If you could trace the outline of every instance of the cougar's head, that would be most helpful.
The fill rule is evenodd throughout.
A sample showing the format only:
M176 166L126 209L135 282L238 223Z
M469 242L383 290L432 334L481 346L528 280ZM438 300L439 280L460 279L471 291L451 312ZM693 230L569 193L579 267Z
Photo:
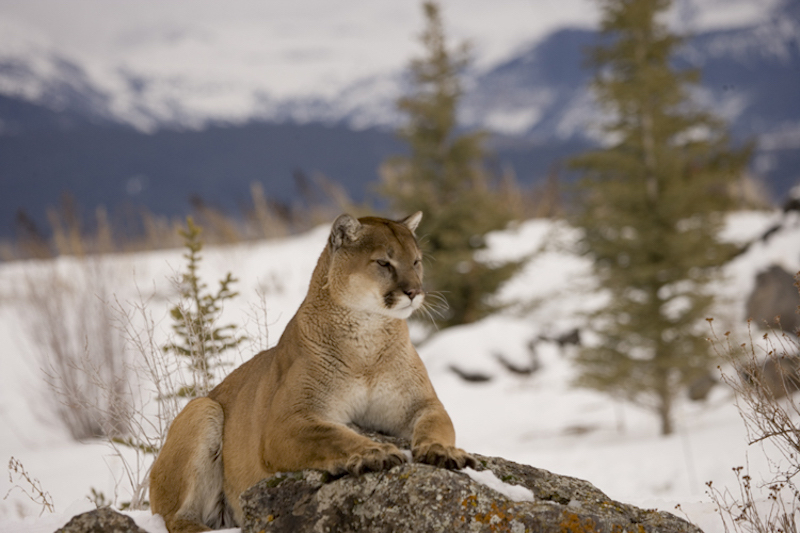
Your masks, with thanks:
M339 216L333 224L328 245L331 258L327 284L332 298L340 305L356 310L402 319L407 318L422 305L425 296L422 286L423 269L421 253L414 232L422 217L422 213L418 212L400 221L371 217L357 219L347 214Z

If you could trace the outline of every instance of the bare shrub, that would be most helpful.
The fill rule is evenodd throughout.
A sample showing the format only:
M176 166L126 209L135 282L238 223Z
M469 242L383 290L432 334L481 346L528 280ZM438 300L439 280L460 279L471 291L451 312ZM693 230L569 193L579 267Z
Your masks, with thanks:
M726 332L722 341L715 332L712 339L715 350L734 370L722 373L722 380L734 390L737 408L745 426L749 445L758 445L769 461L771 480L754 480L743 466L734 468L738 488L734 493L726 488L720 489L708 482L707 492L717 506L726 532L785 533L797 533L800 508L800 489L795 478L800 471L800 408L791 396L798 390L798 375L800 347L795 336L778 330L771 330L756 341L751 336L748 342L736 344L731 340L730 332Z
M745 468L740 466L733 468L737 482L738 494L726 489L720 490L707 481L708 492L717 507L717 511L720 515L726 532L769 533L797 533L797 525L795 517L798 511L794 485L789 486L778 482L769 483L754 492L753 481L749 474L744 473Z
M148 477L153 455L163 444L169 424L182 406L174 397L175 381L180 374L177 362L166 356L156 335L156 323L147 307L151 301L140 294L138 302L122 304L113 293L115 272L108 257L98 256L87 258L65 258L41 265L27 277L28 331L50 390L55 393L46 398L75 440L101 438L109 445L122 466L122 479L118 479L113 500L118 503L120 489L127 485L124 507L139 509L146 507Z
M118 302L114 306L117 330L122 332L126 345L132 356L128 362L129 388L129 405L131 413L123 437L106 439L109 445L122 464L124 475L130 489L130 501L122 505L134 510L146 508L150 470L155 456L164 444L169 426L186 402L175 394L181 380L181 365L163 350L156 333L156 322L150 310L150 301L140 294L138 302L123 305Z
M29 336L38 352L38 361L55 396L52 408L63 422L73 438L79 440L102 436L118 436L124 433L130 414L126 386L127 380L123 339L114 327L109 301L112 275L110 268L100 257L45 263L42 269L27 278L27 324Z
M121 508L142 509L147 507L149 474L155 457L164 444L169 426L192 395L179 394L191 382L197 391L197 365L185 364L179 353L182 347L191 361L196 361L196 347L201 346L218 356L246 340L235 325L220 326L221 302L236 295L228 287L235 281L230 274L222 281L219 293L207 295L202 290L205 286L197 276L198 244L185 273L172 281L182 299L170 310L172 316L181 318L171 337L158 325L167 312L138 290L138 300L121 302L113 293L113 270L109 259L102 256L87 258L65 258L40 265L28 276L29 331L50 387L55 393L54 409L76 440L99 437L105 440L122 466L122 477L117 479L113 498L107 501L103 494L93 489L92 499L95 503L112 501ZM260 338L267 328L266 305L262 294L260 306L249 315L258 332L250 340L257 347L266 347L266 340ZM211 370L232 363L226 359L200 366L206 392L211 385ZM162 309L165 314L156 320L152 309Z

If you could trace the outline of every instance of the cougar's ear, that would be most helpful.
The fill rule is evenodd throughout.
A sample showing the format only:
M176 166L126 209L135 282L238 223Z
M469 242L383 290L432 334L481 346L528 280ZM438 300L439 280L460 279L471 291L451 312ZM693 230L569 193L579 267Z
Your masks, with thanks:
M399 222L404 225L414 234L416 229L421 221L423 215L422 211L418 211Z
M342 214L333 223L329 240L332 251L334 251L346 244L354 242L357 238L361 228L361 223L349 214Z

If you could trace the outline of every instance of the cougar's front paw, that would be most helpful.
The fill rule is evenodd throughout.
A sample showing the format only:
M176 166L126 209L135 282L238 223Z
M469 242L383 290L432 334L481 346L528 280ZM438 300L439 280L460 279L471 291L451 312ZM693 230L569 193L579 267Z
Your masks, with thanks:
M350 473L354 475L359 475L366 472L374 471L387 470L395 466L401 465L406 462L406 456L396 446L389 444L381 444L377 443L373 446L370 446L361 451L350 456L345 465L345 469Z
M461 469L467 467L476 467L476 461L472 456L463 450L454 446L445 445L438 443L429 443L419 445L413 448L412 453L414 461L449 469Z

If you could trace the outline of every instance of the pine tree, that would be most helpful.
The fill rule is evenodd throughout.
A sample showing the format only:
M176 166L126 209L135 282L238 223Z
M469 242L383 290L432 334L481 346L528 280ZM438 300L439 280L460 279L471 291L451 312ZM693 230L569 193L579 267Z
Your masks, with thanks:
M497 309L490 297L518 269L518 263L488 265L475 260L475 252L485 248L485 233L505 227L513 215L492 186L492 180L485 167L484 132L457 133L457 105L463 93L459 77L470 62L466 45L453 50L448 48L439 9L436 3L427 2L423 5L426 19L426 27L421 37L426 55L413 61L409 69L414 93L397 101L399 109L407 115L408 124L399 131L399 136L409 145L410 155L390 158L381 169L381 193L389 199L391 209L401 215L423 210L424 252L432 257L425 269L426 285L434 288L447 299L449 306L436 321L439 328L476 321Z
M682 388L707 371L712 362L702 327L712 297L706 286L734 250L717 239L725 210L731 206L730 185L743 171L749 157L749 149L732 150L723 124L710 115L693 108L687 89L699 79L697 71L677 71L669 61L680 40L661 22L670 0L602 0L602 40L591 56L597 71L592 88L597 99L612 118L604 127L610 146L572 159L572 166L582 172L582 209L574 221L583 231L582 246L594 262L596 275L611 300L592 317L600 342L582 350L578 358L580 373L577 383L623 397L655 411L660 418L662 435L673 432L673 401Z
M193 376L192 383L183 386L176 394L181 397L195 397L205 395L214 385L214 369L223 366L221 355L226 351L239 345L245 338L234 333L236 327L232 324L221 326L217 325L224 302L239 295L229 287L237 281L230 272L220 282L216 294L204 292L208 286L199 278L198 271L203 243L200 237L201 228L194 223L192 217L187 217L187 227L178 231L184 240L187 253L183 255L187 261L186 271L180 274L179 284L180 302L169 310L173 321L173 329L180 342L171 342L163 347L164 351L186 359Z

